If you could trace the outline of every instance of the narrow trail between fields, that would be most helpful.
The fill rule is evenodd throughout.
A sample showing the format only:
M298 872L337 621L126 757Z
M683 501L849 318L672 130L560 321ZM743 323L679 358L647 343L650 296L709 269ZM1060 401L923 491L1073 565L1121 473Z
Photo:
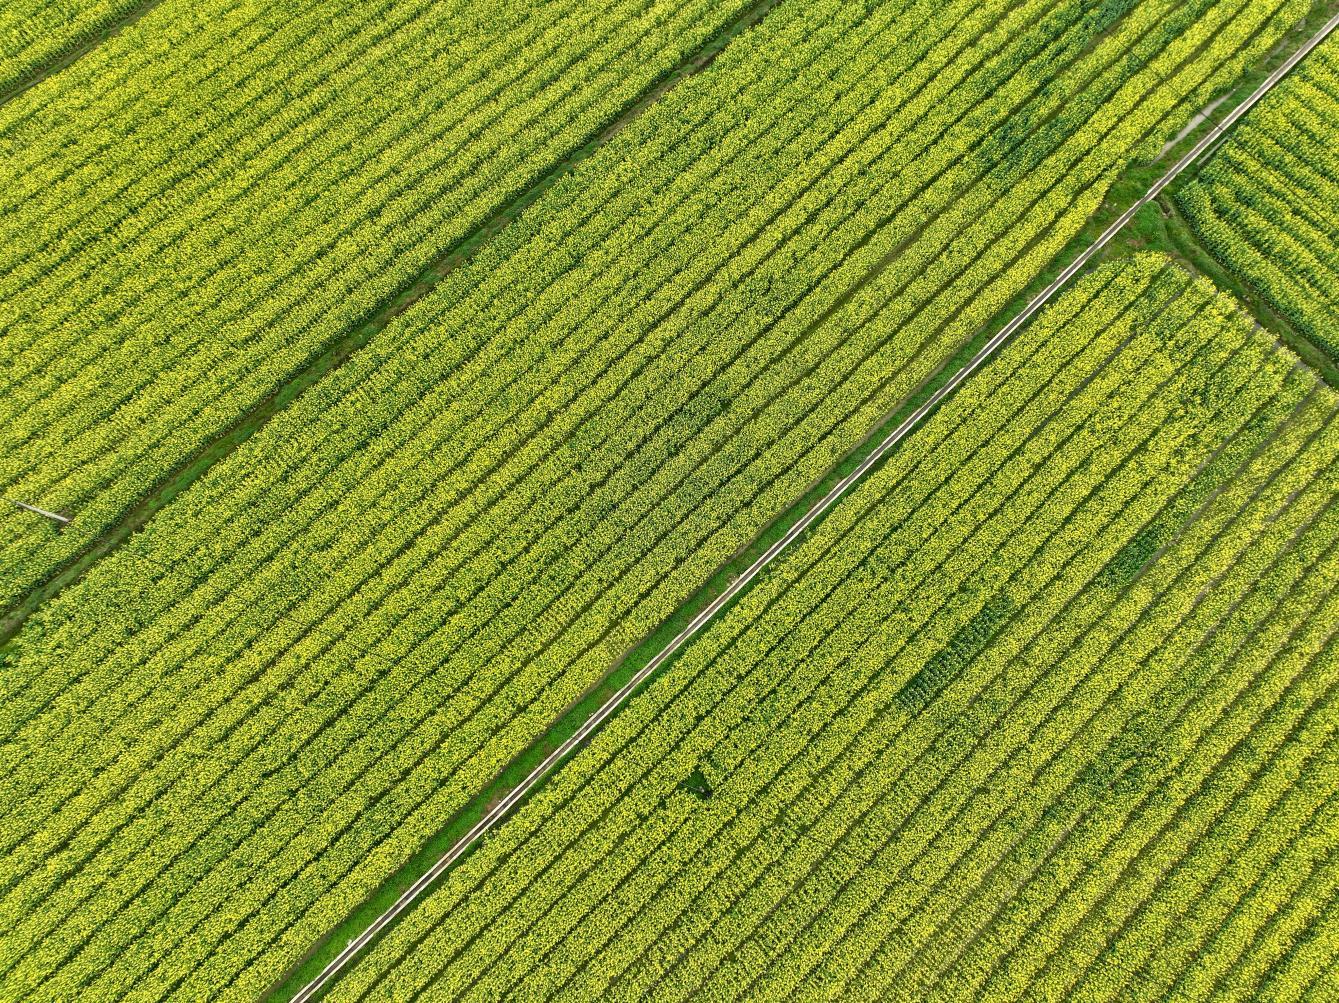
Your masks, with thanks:
M680 82L707 69L734 38L762 20L781 0L756 0L634 99L617 114L518 195L493 212L486 220L437 256L400 291L374 308L362 321L300 365L280 387L211 438L130 509L123 517L8 610L0 610L0 646L13 638L37 608L82 578L96 563L119 548L165 506L253 436L300 395L342 365L399 316L438 286L446 277L471 260L486 243L498 235L553 186L590 158Z
M1339 25L1339 14L1335 14L1251 93L1189 150L1105 231L924 402L885 437L863 461L838 482L703 609L520 782L499 800L389 907L348 943L318 974L292 997L293 1003L306 1003L316 998L387 928L413 905L445 873L535 790L554 768L588 739L659 669L671 659L782 554L908 436L941 403L981 367L1123 230L1125 226L1213 145Z
M1221 105L1227 101L1230 95L1224 94L1213 100L1192 118L1176 135L1167 141L1159 151L1156 159L1160 159L1194 131L1201 124L1208 119Z
M1230 292L1252 315L1257 323L1281 344L1285 345L1332 387L1339 388L1339 367L1308 335L1304 333L1268 299L1267 295L1246 277L1233 271L1202 238L1189 218L1182 212L1174 194L1164 192L1157 200L1164 218L1169 239L1174 245L1175 255L1183 266L1206 277L1220 288Z

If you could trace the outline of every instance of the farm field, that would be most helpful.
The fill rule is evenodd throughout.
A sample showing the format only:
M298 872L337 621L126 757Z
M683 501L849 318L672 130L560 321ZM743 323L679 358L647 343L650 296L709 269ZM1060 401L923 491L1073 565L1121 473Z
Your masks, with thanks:
M92 543L145 496L309 365L329 365L328 355L434 261L612 120L663 74L745 8L742 0L478 3L432 0L330 4L168 0L68 69L0 106L0 330L0 495L73 518L64 528L7 504L0 514L0 609Z
M1338 6L1310 0L488 0L17 2L0 23L0 548L0 1000L286 1000L481 816L509 814L319 998L1299 999L1339 988L1335 712L1336 381L1319 353L1335 346L1337 58ZM516 782L585 724L594 732L512 817ZM624 690L613 716L586 716Z
M1339 39L1331 37L1248 117L1196 180L1178 193L1178 204L1199 236L1220 259L1258 291L1306 337L1339 362L1339 214L1332 208L1339 204Z
M134 0L95 0L91 3L72 0L8 0L0 12L0 101L21 86L30 83L64 52L82 43L91 41L141 5Z
M1292 3L1063 4L951 5L927 21L925 5L784 4L545 195L525 216L158 515L146 530L33 617L11 646L0 710L9 811L1 827L0 991L122 997L254 996L426 840L578 697L955 351L1071 237L1125 161L1149 148L1305 9Z
M155 491L177 491L180 473L248 430L248 414L284 396L294 375L328 366L385 320L390 299L505 202L567 155L743 4L624 4L598 16L577 0L527 16L528 5L506 5L501 24L434 4L353 5L333 20L315 3L295 12L214 0L228 11L166 3L63 74L0 108L8 181L0 186L0 240L12 253L0 279L0 496L72 518L64 527L8 505L0 513L0 608L11 605L91 547ZM634 136L676 137L683 149L624 191L641 197L665 184L664 168L708 149L700 171L658 199L673 206L718 158L742 157L696 193L719 192L710 240L732 223L736 240L760 228L806 240L837 228L842 238L792 272L760 241L720 245L751 282L737 291L759 316L790 309L798 296L818 317L890 254L906 264L864 291L864 302L897 294L908 310L932 302L903 343L917 347L946 316L967 332L1019 289L1078 229L1123 163L1156 143L1308 9L1301 0L1095 3L1089 0L946 8L929 22L926 3L818 5L812 16L848 23L869 45L842 49L863 64L887 52L889 61L854 89L830 91L821 78L801 76L790 89L815 96L790 109L781 147L747 143L755 128L728 133L720 115L637 129ZM570 235L565 251L508 268L534 290L574 255L576 215L625 179L611 151L580 188L548 203L566 214L543 236ZM657 120L712 111L705 96L685 94L658 106ZM733 95L756 68L703 77ZM926 58L896 89L874 90L917 54ZM824 151L809 172L785 173L798 150ZM441 73L459 90L410 101ZM616 227L623 211L614 206L581 229ZM602 240L631 240L634 251L650 244L618 227ZM648 142L614 144L649 164ZM781 87L782 65L747 90ZM939 361L963 334L938 335ZM692 253L685 233L666 265ZM748 198L760 203L746 218L733 211ZM757 193L765 177L775 186L765 203ZM895 177L898 199L880 196ZM863 304L840 302L849 317Z
M1154 255L1097 270L1074 287L944 407L762 583L738 603L343 979L328 999L495 999L516 990L540 999L1295 999L1333 996L1339 869L1338 692L1338 398L1211 287Z

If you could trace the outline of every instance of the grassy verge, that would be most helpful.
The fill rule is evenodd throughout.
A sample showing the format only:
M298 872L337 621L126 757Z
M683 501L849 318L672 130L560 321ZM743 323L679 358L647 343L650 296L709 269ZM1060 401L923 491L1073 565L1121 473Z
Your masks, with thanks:
M569 738L592 714L660 652L701 610L715 600L756 558L795 524L834 484L862 462L884 437L951 377L1009 318L1006 314L997 325L982 330L908 400L867 435L859 447L847 454L824 478L813 483L805 494L726 564L672 616L621 657L608 673L561 714L550 729L499 773L454 818L379 889L318 943L300 965L284 975L271 991L270 999L287 1000L317 974L350 938L362 931L477 823L496 802L513 789L556 748ZM747 588L721 610L722 615L747 592Z
M1133 219L1120 239L1108 249L1107 257L1117 257L1143 250L1155 250L1168 254L1190 270L1208 277L1221 289L1232 294L1261 326L1297 355L1332 387L1339 388L1339 361L1333 358L1270 304L1264 296L1205 247L1179 209L1175 196L1186 184L1192 184L1226 139L1221 140ZM1339 3L1327 0L1313 4L1309 15L1282 38L1268 56L1241 78L1212 115L1200 123L1159 159L1168 163L1208 133L1215 125L1339 10ZM1121 180L1127 191L1119 194L1113 187L1112 198L1117 200L1147 190L1162 164L1143 165Z
M549 730L488 783L479 794L387 882L319 942L300 965L286 974L272 989L271 999L286 1001L321 970L350 938L361 932L479 821L492 805L517 786L547 756L573 734L611 695L623 686L672 640L702 609L714 601L764 551L792 528L835 484L861 463L887 435L930 397L979 351L983 345L1076 257L1134 200L1125 193L1128 186L1120 190L1125 199L1110 196L1099 212L1056 260L990 322L982 328L895 410L887 414L861 441L750 543L715 572L711 579L667 620L622 657L598 683L565 710Z
M1258 323L1314 370L1332 387L1339 388L1339 364L1273 307L1252 285L1231 270L1200 242L1172 197L1165 193L1157 201L1158 213L1149 208L1146 219L1133 221L1142 226L1142 237L1150 246L1169 254L1191 270L1205 275L1221 289L1232 294Z
M1309 14L1281 37L1269 54L1241 75L1232 88L1215 97L1221 100L1214 113L1177 140L1176 144L1160 155L1158 161L1170 164L1185 150L1191 147L1213 128L1215 124L1245 98L1307 40L1317 32L1329 18L1339 11L1339 4L1333 0L1313 0ZM1211 159L1216 151L1214 146L1182 175L1180 183L1194 178Z

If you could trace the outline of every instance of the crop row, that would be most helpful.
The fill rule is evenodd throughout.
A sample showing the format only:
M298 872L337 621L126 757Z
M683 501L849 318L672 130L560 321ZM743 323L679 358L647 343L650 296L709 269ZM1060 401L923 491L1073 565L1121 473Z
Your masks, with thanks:
M475 6L451 0L378 1L331 10L324 4L255 5L219 0L204 5L170 1L42 87L0 109L0 132L7 146L0 186L0 241L7 250L0 274L0 494L74 517L61 533L27 512L0 515L0 602L9 603L105 529L205 443L225 430L408 283L430 262L552 168L742 9L743 2L627 0L609 6L573 0Z
M1331 39L1314 50L1292 75L1245 119L1216 157L1192 183L1177 193L1177 202L1204 243L1233 270L1267 298L1270 303L1335 360L1339 355L1339 232L1332 209L1339 197L1339 39Z
M30 79L52 60L93 38L138 8L139 0L95 0L91 3L80 0L10 0L0 11L0 95Z
M236 680L226 679L221 681L226 684L231 683L236 684ZM131 707L133 704L134 696L131 696L131 692L127 692L126 696L130 696ZM396 688L391 688L391 686L387 686L387 691L392 693L396 692ZM395 683L400 681L397 679L386 680L389 683ZM208 710L209 702L205 702L204 710ZM135 653L131 653L131 657L132 659ZM224 694L229 691L223 690ZM191 710L195 710L194 706ZM103 719L106 720L106 718Z
M134 542L30 622L5 673L6 792L16 806L0 832L3 984L101 996L251 995L392 872L504 764L905 397L1047 262L1099 201L1112 174L1289 22L1293 7L1228 1L1119 7L1041 0L992 7L964 1L948 5L784 5L712 67L653 107L462 270L166 510Z
M547 998L1202 998L1217 992L1295 997L1329 959L1308 946L1336 885L1336 646L1339 401L1203 284L1144 257L1085 278L953 399L803 545L690 648L338 984L331 998L494 998L519 989ZM938 694L908 711L902 688L994 605L992 636L950 665ZM1160 526L1165 542L1131 575L1107 573L1138 534ZM705 798L682 783L697 770L708 782Z

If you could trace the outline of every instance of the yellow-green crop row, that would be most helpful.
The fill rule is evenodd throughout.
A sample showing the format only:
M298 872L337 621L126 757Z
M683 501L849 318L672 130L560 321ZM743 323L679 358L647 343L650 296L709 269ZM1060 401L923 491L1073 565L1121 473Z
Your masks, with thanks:
M1339 361L1339 216L1334 207L1339 204L1339 37L1332 37L1313 51L1239 126L1195 181L1178 192L1176 201L1194 229L1212 252L1268 300L1270 304L1331 357Z
M1078 230L1128 159L1147 151L1300 14L1293 0L916 2L863 4L783 3L711 66L661 99L461 269L161 513L138 536L27 622L0 677L1 792L14 808L0 824L0 992L111 998L250 998L389 877L501 768L876 426L1035 276Z
M51 62L80 45L88 42L138 8L142 0L8 0L0 10L0 97L15 87L31 80Z
M887 999L1298 999L1323 981L1339 952L1334 897L1339 888L1339 648L1339 399L1249 323L1234 302L1157 256L1102 267L1066 294L951 399L805 541L678 658L336 984L331 1001L498 998L696 1000ZM938 686L908 702L907 689L933 661Z
M72 517L64 528L6 504L0 515L0 606L6 606L91 542L210 441L228 429L410 282L422 269L554 167L744 8L746 0L626 0L604 5L582 0L381 0L352 4L165 0L132 28L0 109L0 496Z

